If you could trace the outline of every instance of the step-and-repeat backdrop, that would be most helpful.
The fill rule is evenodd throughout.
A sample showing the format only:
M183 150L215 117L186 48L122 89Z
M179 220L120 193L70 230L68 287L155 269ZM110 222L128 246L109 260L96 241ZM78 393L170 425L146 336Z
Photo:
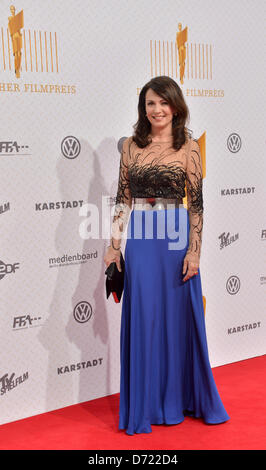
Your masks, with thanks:
M0 193L0 331L1 343L0 366L0 422L4 423L119 392L121 304L116 304L111 296L106 301L104 253L109 242L110 214L115 202L122 138L132 135L137 116L138 95L144 84L154 76L165 75L172 77L180 86L190 110L189 127L200 143L204 169L204 221L201 271L210 359L213 367L266 353L265 291L266 287L265 146L265 110L263 94L265 84L264 33L265 3L259 0L243 1L193 0L137 0L45 1L28 0L11 2L4 0L0 6L0 92L1 114L0 163L1 180Z

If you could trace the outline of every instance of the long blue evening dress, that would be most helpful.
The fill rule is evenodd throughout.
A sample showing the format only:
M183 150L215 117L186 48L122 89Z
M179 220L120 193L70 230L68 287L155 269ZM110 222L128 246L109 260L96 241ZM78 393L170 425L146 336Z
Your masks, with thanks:
M170 146L150 144L149 151L140 154L147 159L139 160L140 151L130 137L123 144L121 156L120 174L117 200L125 203L133 197L143 197L148 196L162 197L184 196L181 175L186 177L189 211L184 206L158 210L132 210L128 221L125 251L125 276L122 306L120 341L120 386L119 429L125 429L128 435L152 432L151 424L180 424L186 415L203 418L206 423L215 424L227 421L229 417L223 405L215 384L209 360L205 326L200 269L197 274L184 282L182 273L184 257L190 245L200 249L202 216L202 175L200 162L200 150L196 141L191 141L183 150L173 153L165 150ZM152 186L151 181L155 182L148 170L153 170L156 162L156 175L160 174L160 185ZM169 168L173 162L173 154L179 170L169 175ZM183 240L178 249L169 249L173 242ZM186 157L186 169L182 171L182 160L181 156ZM161 165L162 157L164 164L167 160L167 173L163 173L166 167ZM197 178L195 168L196 161L200 171ZM169 229L168 217L173 221ZM195 216L189 218L190 209ZM149 157L153 148L152 163ZM150 164L142 166L148 159ZM197 228L194 233L190 227Z

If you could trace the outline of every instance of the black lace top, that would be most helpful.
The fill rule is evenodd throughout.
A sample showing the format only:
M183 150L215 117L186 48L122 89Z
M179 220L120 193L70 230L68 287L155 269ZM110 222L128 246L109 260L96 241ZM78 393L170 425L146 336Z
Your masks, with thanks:
M112 222L118 222L120 236L124 229L129 216L133 197L153 197L176 198L185 198L187 195L187 208L189 212L190 230L188 251L198 254L200 256L202 239L203 217L202 174L202 165L199 145L196 140L191 139L183 145L181 149L177 151L173 149L170 142L153 142L141 150L137 145L130 136L124 140L120 158L119 179L116 200L115 214ZM115 239L119 238L113 224L112 233Z

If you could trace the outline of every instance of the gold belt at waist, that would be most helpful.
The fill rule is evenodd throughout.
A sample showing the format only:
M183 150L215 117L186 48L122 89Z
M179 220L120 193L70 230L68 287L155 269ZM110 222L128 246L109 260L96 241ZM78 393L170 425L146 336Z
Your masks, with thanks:
M183 199L181 198L173 198L153 197L145 197L141 198L132 198L133 208L133 210L153 210L172 209L178 207L183 206Z

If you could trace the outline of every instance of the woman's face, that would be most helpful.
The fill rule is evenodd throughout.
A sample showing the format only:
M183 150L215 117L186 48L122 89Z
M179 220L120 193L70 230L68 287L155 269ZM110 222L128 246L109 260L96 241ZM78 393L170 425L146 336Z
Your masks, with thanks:
M146 93L145 100L145 106L147 117L154 129L160 130L164 129L168 127L172 128L173 111L167 101L163 98L157 94L151 89L148 89Z

